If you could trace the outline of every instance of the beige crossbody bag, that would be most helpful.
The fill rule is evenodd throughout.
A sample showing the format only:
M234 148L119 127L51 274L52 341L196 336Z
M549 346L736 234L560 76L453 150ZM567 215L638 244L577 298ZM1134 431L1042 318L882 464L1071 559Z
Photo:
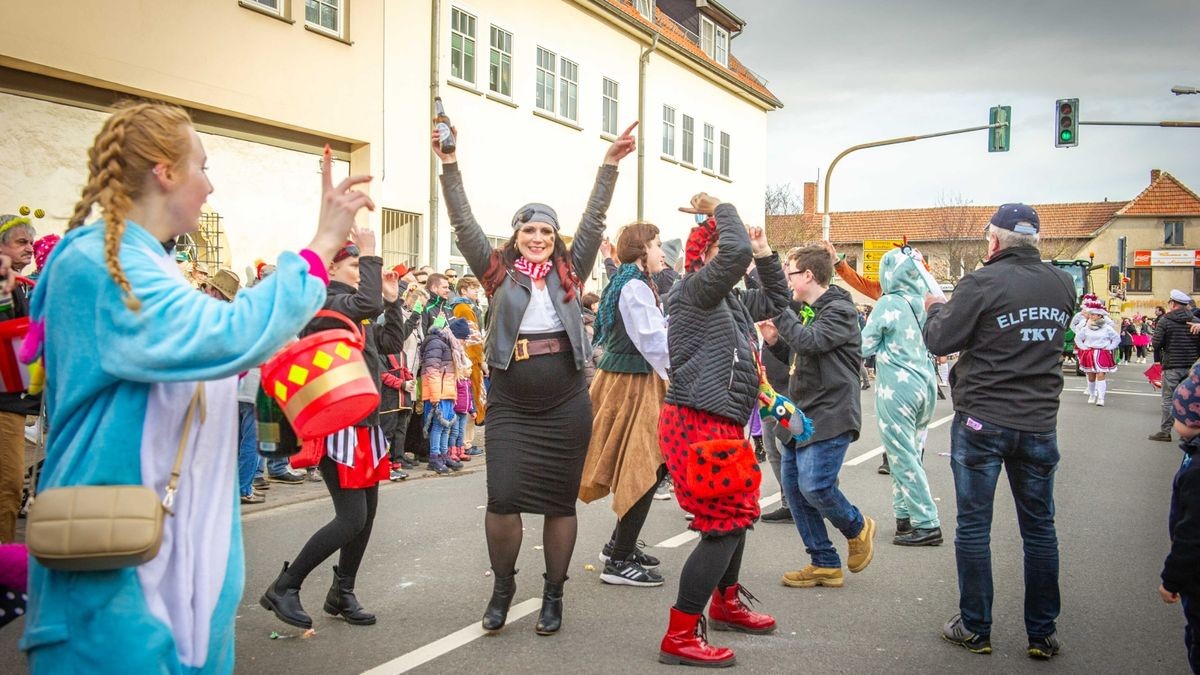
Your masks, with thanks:
M189 432L197 415L201 424L205 421L206 409L203 382L197 384L186 415L172 472L161 501L154 489L141 485L86 486L51 488L31 499L27 518L26 543L29 552L45 568L68 571L94 571L111 570L143 564L157 556L162 540L164 518L174 514L172 509ZM36 491L37 472L35 464L31 493Z

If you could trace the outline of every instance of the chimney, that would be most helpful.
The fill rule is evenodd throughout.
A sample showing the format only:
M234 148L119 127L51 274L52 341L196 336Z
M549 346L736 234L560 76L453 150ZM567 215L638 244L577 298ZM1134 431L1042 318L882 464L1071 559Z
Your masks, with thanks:
M1161 170L1157 169L1152 169L1150 173L1151 183L1153 183L1158 180L1161 174Z
M816 202L817 186L815 182L805 182L803 188L803 214L808 215L812 215L816 213Z

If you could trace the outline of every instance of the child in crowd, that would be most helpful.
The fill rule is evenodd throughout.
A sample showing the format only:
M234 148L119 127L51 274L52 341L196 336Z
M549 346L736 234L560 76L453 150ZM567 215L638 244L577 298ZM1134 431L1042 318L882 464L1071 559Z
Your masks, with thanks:
M463 318L455 318L448 322L455 377L454 423L451 429L448 444L449 459L460 462L473 459L465 453L464 443L467 420L474 410L472 383L471 379L472 363L466 352L466 345L471 342L471 330L469 322Z
M451 430L455 423L454 403L457 397L457 382L452 346L445 316L440 314L432 320L427 334L421 346L421 388L425 414L425 429L429 438L429 469L439 474L445 474L462 469L462 464L449 456L448 447Z

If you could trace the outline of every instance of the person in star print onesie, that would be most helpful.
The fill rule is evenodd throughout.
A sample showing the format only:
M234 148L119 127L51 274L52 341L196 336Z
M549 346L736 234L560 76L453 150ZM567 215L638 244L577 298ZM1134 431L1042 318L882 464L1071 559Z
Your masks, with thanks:
M920 432L931 422L936 398L936 376L921 333L927 316L924 306L924 298L929 289L916 261L907 248L890 250L881 260L880 275L883 293L863 330L862 351L864 356L877 355L877 411L880 433L890 466L893 486L893 508L897 524L894 544L905 546L928 546L941 544L943 540L937 511L921 459Z

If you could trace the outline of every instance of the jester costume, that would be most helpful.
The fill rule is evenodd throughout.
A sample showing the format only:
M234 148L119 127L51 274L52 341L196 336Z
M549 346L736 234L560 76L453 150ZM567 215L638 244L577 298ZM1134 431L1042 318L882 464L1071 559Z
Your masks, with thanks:
M876 355L877 369L877 411L880 433L891 468L894 513L898 520L909 519L914 529L933 529L941 526L922 463L920 434L931 422L936 398L936 373L922 337L926 316L924 300L929 287L916 259L900 248L885 253L880 266L882 293L863 330L862 351L864 356Z
M155 558L141 566L94 572L55 571L30 562L29 608L21 648L29 654L31 673L231 673L234 665L234 617L242 594L244 565L236 475L237 420L237 374L259 365L303 328L325 299L324 269L312 252L281 254L277 272L227 304L195 291L183 278L173 256L141 226L127 221L119 260L142 307L135 312L126 306L105 265L103 223L71 230L50 256L32 299L32 325L21 354L24 360L43 357L46 376L46 406L51 425L40 487L143 484L162 494L182 435L187 444L172 515L165 518L161 548ZM205 421L183 429L186 409L199 381L204 381L207 402Z

